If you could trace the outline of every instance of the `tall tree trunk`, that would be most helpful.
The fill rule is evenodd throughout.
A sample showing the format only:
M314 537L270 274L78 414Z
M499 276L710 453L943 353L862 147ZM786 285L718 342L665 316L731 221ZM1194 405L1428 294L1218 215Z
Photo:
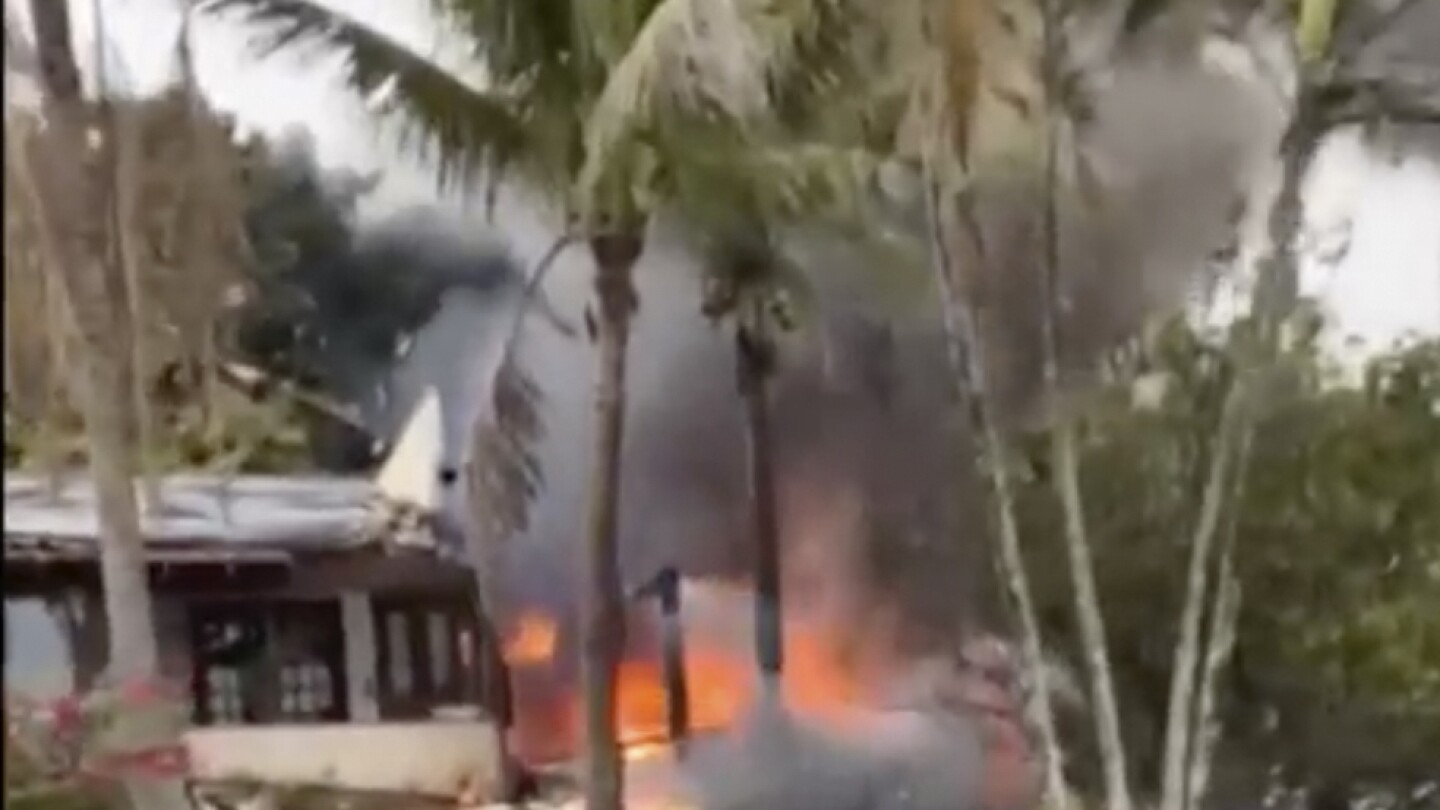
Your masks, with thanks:
M1243 405L1239 397L1227 397L1202 498L1199 519L1191 542L1185 597L1172 667L1162 768L1160 810L1183 810L1185 794L1185 778L1189 765L1190 753L1188 745L1194 735L1192 729L1195 678L1198 664L1202 618L1207 597L1207 579L1212 560L1211 547L1227 505L1235 507L1226 496L1233 488L1231 468L1242 462L1239 457L1248 425L1244 424Z
M775 345L767 327L768 316L764 301L746 302L754 311L740 314L741 325L736 330L738 386L745 410L749 499L756 548L755 637L757 661L763 686L775 695L780 688L783 668L783 616L779 525L776 499L773 450L768 408L768 383L775 364Z
M1227 491L1238 491L1238 481L1232 485L1230 469L1244 470L1256 422L1258 402L1280 350L1281 326L1295 308L1299 286L1296 245L1303 220L1302 186L1322 134L1315 88L1302 84L1292 122L1281 143L1281 184L1270 209L1267 232L1269 243L1259 265L1252 302L1253 344L1241 347L1240 371L1227 397L1192 547L1186 597L1172 675L1163 768L1161 810L1183 810L1186 806L1186 778L1200 752L1189 747L1197 732L1192 730L1195 675L1199 656L1200 627L1206 595L1206 574Z
M111 674L120 681L155 681L159 676L159 658L143 541L134 488L136 445L131 346L136 326L131 322L124 274L116 259L106 211L105 150L114 146L105 142L93 107L84 100L72 45L67 2L32 0L31 5L45 93L44 111L51 130L38 151L43 158L41 184L48 220L61 233L56 240L58 267L80 337L82 390L78 391L84 420L101 532L101 572L109 636ZM114 741L127 750L154 749L173 744L178 730L145 718L121 719ZM128 780L127 790L135 807L156 810L187 806L179 780Z
M136 455L144 500L149 509L161 509L159 479L152 471L147 456L153 445L154 422L147 395L146 380L151 370L146 329L150 322L143 283L139 244L145 238L134 215L140 184L142 137L140 122L106 100L110 92L105 55L107 31L103 3L92 0L95 33L94 54L104 136L109 147L106 151L111 188L109 202L114 256L124 272L130 321L135 327L129 350L132 354L132 382L138 446Z
M1062 304L1060 227L1057 195L1061 188L1059 145L1063 72L1062 7L1059 0L1041 0L1043 45L1040 74L1045 92L1043 155L1042 243L1040 256L1042 285L1041 315L1044 389L1049 404L1051 465L1057 494L1063 513L1063 531L1081 639L1090 679L1092 706L1102 767L1108 810L1131 810L1133 804L1128 784L1127 765L1110 662L1104 620L1099 601L1082 497L1074 420L1061 403L1059 312Z
M1051 447L1056 489L1064 515L1064 537L1084 654L1090 678L1091 697L1109 810L1130 810L1132 802L1128 785L1126 754L1120 729L1118 704L1109 660L1107 636L1097 590L1079 483L1079 469L1073 425L1063 416L1052 426Z
M928 228L930 235L935 279L939 289L948 358L956 385L956 406L966 410L971 431L982 448L980 462L989 477L998 535L998 564L1012 611L1019 625L1024 670L1033 690L1027 705L1027 719L1039 735L1046 805L1054 810L1068 810L1069 796L1063 773L1064 760L1053 709L1039 623L1021 549L1011 484L1006 467L1007 451L1003 437L990 417L980 358L982 350L974 316L961 298L958 270L950 252L945 224L960 218L944 208L940 184L927 167L925 182ZM969 234L970 261L980 262L984 260L977 233Z
M1185 810L1198 810L1208 790L1215 750L1222 730L1217 716L1220 678L1233 653L1236 641L1236 633L1242 598L1241 586L1234 567L1233 537L1222 551L1217 568L1215 594L1207 640L1207 646L1196 703L1189 753L1190 763L1186 783L1184 805Z
M620 810L623 806L623 764L617 733L617 670L625 639L623 587L618 556L618 525L625 409L626 354L636 297L632 271L643 246L641 237L633 233L592 237L590 245L596 264L596 288L599 316L595 324L600 358L595 399L595 441L589 489L585 559L582 665L586 727L585 798L589 810Z

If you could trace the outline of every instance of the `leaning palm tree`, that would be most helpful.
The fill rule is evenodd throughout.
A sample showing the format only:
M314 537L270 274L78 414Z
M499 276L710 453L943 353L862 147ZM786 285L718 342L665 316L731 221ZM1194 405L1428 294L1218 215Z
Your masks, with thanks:
M207 8L235 10L267 31L261 47L272 50L305 42L345 54L350 84L361 93L385 96L415 142L430 148L444 181L470 182L484 175L493 186L502 177L542 192L560 211L570 236L587 245L594 261L596 306L586 317L599 352L594 439L586 529L582 673L585 685L586 797L590 807L605 810L621 807L623 784L615 727L616 668L624 634L617 538L627 350L636 298L633 275L662 179L687 154L686 138L695 133L744 127L770 96L765 80L773 66L790 61L818 13L832 0L797 0L779 5L751 0L711 3L682 0L598 3L575 0L439 0L431 5L471 54L469 63L445 64L410 49L375 29L312 0L212 0Z

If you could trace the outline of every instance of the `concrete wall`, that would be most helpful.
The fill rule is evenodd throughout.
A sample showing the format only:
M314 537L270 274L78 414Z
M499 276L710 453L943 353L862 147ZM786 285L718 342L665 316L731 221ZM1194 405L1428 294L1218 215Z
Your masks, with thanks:
M377 791L450 797L464 794L482 800L496 797L501 775L497 730L489 722L427 722L411 723L238 726L195 729L186 733L186 742L192 762L192 778L203 781L257 781L279 786L313 786L358 791Z

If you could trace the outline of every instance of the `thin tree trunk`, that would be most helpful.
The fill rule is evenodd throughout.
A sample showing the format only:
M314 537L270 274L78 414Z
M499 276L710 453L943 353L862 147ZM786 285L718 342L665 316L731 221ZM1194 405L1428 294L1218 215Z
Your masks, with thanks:
M1021 549L1012 489L1006 467L1007 452L1003 438L990 419L980 360L982 350L974 318L959 295L957 271L949 250L944 224L951 219L944 210L939 183L927 166L926 188L927 216L934 260L934 273L940 294L950 370L956 382L957 406L966 410L973 434L981 444L981 464L989 478L998 532L998 563L1010 603L1019 624L1023 665L1034 690L1027 705L1028 719L1039 735L1047 806L1053 810L1068 810L1069 796L1063 773L1064 762L1051 697L1039 623ZM971 260L984 261L977 233L970 233Z
M1194 681L1205 592L1209 549L1217 532L1227 489L1238 491L1239 483L1229 484L1229 469L1243 470L1248 463L1248 454L1257 416L1256 407L1279 351L1281 326L1295 308L1299 286L1296 244L1303 221L1302 187L1322 132L1312 88L1302 84L1293 120L1282 142L1282 179L1268 217L1268 248L1259 265L1252 302L1252 319L1255 325L1254 346L1242 348L1241 369L1228 395L1192 549L1188 588L1172 678L1163 775L1161 810L1185 810L1187 772L1193 769L1200 752L1189 747L1201 732L1190 727L1193 717Z
M783 668L783 615L779 526L776 500L773 449L768 410L768 382L773 369L775 347L766 327L767 315L762 301L748 304L756 311L739 314L742 322L736 333L738 383L745 410L749 498L756 546L755 638L757 661L763 686L774 694L779 690Z
M1058 111L1062 67L1061 10L1058 0L1042 0L1043 42L1041 75L1047 104L1044 114L1044 190L1041 246L1043 369L1051 423L1051 459L1056 490L1063 513L1064 535L1083 649L1089 672L1097 740L1100 751L1108 810L1131 810L1133 804L1127 779L1127 759L1122 737L1103 616L1099 602L1079 480L1079 465L1074 422L1061 406L1059 311L1061 304L1060 228L1056 198L1060 185Z
M73 50L67 2L32 0L31 7L45 91L44 112L52 131L42 141L44 202L48 220L59 229L57 264L80 334L82 390L78 392L85 423L101 533L100 562L109 637L111 674L120 681L154 682L159 676L159 657L142 535L134 488L135 422L130 344L136 329L130 318L123 269L117 266L106 211L103 149L114 148L98 134L104 131L83 98ZM125 785L136 809L165 810L187 806L179 780L131 780ZM139 718L121 718L114 740L126 749L154 749L174 743L177 730Z
M1126 755L1120 728L1118 706L1109 659L1105 625L1099 602L1079 485L1079 474L1073 426L1063 417L1052 428L1052 462L1057 492L1064 514L1064 537L1085 658L1090 675L1091 697L1109 810L1130 810L1132 803L1127 780Z
M1207 793L1214 755L1222 731L1217 714L1220 676L1230 660L1235 646L1238 619L1242 600L1241 585L1234 569L1233 538L1228 540L1219 560L1214 604L1211 610L1211 619L1193 726L1190 747L1190 769L1186 783L1184 810L1197 810Z
M105 137L108 142L111 188L109 212L114 245L112 249L124 273L130 319L135 328L130 350L133 368L132 385L138 444L136 454L145 502L152 511L161 509L159 479L153 473L147 457L153 447L154 419L149 406L145 382L151 369L146 328L149 322L137 240L144 238L138 231L134 205L140 182L140 135L137 122L103 99L108 90L104 68L104 17L102 3L91 2L96 22L96 51Z
M586 727L585 798L589 810L620 810L623 806L623 764L617 733L617 670L625 639L623 608L624 598L618 554L618 527L625 406L626 355L632 316L636 303L632 271L642 249L641 237L629 234L595 236L590 242L596 265L596 289L600 314L595 324L600 358L595 401L595 442L590 481L586 541L582 664Z
M1242 463L1243 434L1247 429L1245 407L1240 394L1227 397L1202 498L1199 519L1191 542L1185 597L1172 667L1163 756L1160 810L1183 810L1185 794L1185 776L1190 766L1188 744L1195 734L1192 728L1195 677L1198 664L1202 619L1207 598L1207 579L1212 559L1211 548L1226 507L1229 493L1233 489L1231 468Z

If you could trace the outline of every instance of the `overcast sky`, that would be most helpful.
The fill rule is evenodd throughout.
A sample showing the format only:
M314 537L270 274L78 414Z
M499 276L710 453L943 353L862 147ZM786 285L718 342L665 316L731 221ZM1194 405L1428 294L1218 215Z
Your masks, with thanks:
M1341 263L1312 261L1304 283L1338 315L1342 334L1356 336L1371 347L1383 346L1409 332L1440 334L1440 167L1417 155L1375 154L1352 136L1337 136L1326 145L1312 177L1308 196L1310 228L1322 249L1349 235L1349 249ZM434 199L424 169L398 156L370 126L362 103L338 86L334 60L316 59L307 63L291 55L258 60L248 53L246 33L230 23L207 18L199 25L196 48L201 81L217 105L236 114L242 124L275 134L297 124L313 132L322 159L327 165L385 169L380 205L387 207ZM141 87L156 87L165 79L179 18L175 0L99 0L107 10L106 20L131 80ZM329 0L332 6L384 28L391 35L434 53L441 47L439 34L421 10L428 4L381 0ZM85 38L91 27L90 3L79 0L77 26ZM532 252L533 245L520 245L521 256Z

